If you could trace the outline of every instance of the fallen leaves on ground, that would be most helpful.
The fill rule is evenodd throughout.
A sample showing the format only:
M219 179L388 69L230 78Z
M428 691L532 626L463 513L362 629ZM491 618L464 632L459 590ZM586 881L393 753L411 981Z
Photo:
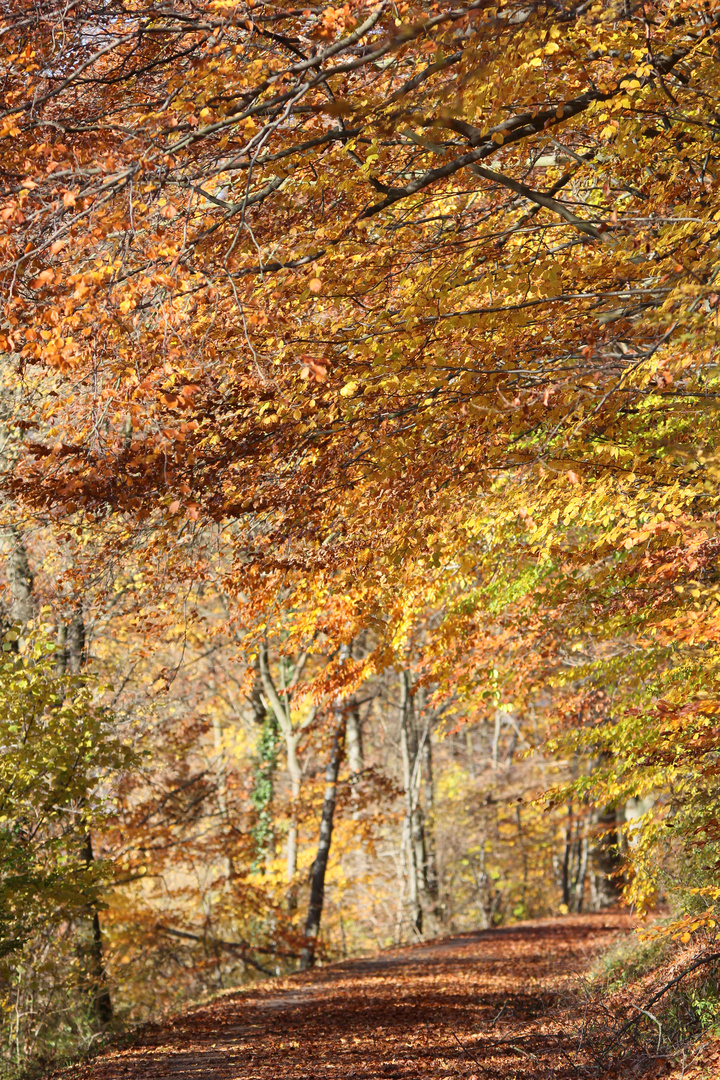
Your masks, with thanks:
M578 1076L583 1063L578 1056L579 1008L567 1010L568 991L593 956L632 924L630 915L613 912L534 922L463 935L336 964L225 995L165 1023L147 1026L133 1046L112 1051L71 1072L75 1080L155 1080L168 1077L210 1080L310 1080L346 1078L361 1080L462 1077L472 1080L536 1080L547 1077L563 1080Z

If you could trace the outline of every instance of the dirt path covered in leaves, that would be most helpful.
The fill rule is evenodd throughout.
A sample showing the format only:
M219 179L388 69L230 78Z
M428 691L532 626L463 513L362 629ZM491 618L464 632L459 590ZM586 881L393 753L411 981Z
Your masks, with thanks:
M191 1080L309 1080L464 1077L477 1080L565 1080L586 1074L578 1047L583 1008L567 1006L567 993L598 951L631 925L626 914L605 913L529 923L459 936L381 954L376 958L347 961L226 995L162 1024L147 1026L133 1046L114 1050L71 1072L79 1080Z

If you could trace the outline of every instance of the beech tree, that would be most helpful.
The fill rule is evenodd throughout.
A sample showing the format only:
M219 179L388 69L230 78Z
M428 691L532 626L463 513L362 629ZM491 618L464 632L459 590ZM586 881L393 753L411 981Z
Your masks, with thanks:
M720 6L715 0L536 4L514 0L287 9L273 2L110 3L1 3L5 100L1 118L0 263L5 295L0 343L13 396L6 424L19 445L2 487L27 518L89 533L86 579L107 584L122 565L154 567L156 603L172 581L172 603L208 572L251 666L257 656L265 700L281 727L289 776L298 729L273 675L306 651L326 661L366 633L368 648L342 666L319 662L303 688L309 703L349 702L386 671L414 670L399 728L408 754L404 783L415 925L434 902L428 827L418 795L422 735L412 703L423 690L427 711L452 698L455 722L487 725L499 771L520 739L550 745L583 766L547 786L552 807L572 807L560 871L569 908L582 904L604 844L626 849L626 894L643 909L679 865L686 906L675 927L683 935L715 921L717 837L717 453L718 41ZM320 847L327 855L340 759L340 732L330 758ZM482 848L472 864L490 921L496 897ZM511 816L520 843L541 830L519 810ZM650 800L641 824L622 825L629 800ZM478 826L501 833L495 793ZM530 728L537 713L555 726L552 745Z
M291 712L292 698L309 656L306 650L299 655L287 675L284 657L280 661L280 694L275 684L270 670L267 647L264 643L259 652L259 666L260 676L268 704L284 737L287 770L290 778L292 800L295 805L300 796L302 777L302 769L298 756L298 743L315 719L317 708L311 706L306 710L306 714L294 727ZM295 808L288 828L287 845L287 863L288 903L291 910L296 907L295 880L297 869L297 808Z

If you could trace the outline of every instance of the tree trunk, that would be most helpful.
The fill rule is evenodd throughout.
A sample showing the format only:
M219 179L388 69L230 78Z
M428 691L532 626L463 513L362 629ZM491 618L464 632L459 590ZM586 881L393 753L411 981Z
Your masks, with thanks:
M288 697L280 698L271 674L267 646L262 646L259 655L259 672L265 697L277 720L285 741L288 774L290 781L292 802L287 839L286 857L287 899L288 910L292 914L297 906L295 879L297 868L298 834L297 817L297 809L301 786L302 772L297 754L297 747L302 731L293 730Z
M501 732L501 714L499 709L495 711L493 739L492 744L492 764L494 769L497 770L498 766L499 743Z
M572 834L573 818L572 805L568 803L568 815L566 828L565 847L562 866L562 875L561 880L563 903L569 911L571 902L571 866L572 844Z
M311 872L311 886L309 906L305 929L305 943L301 951L300 970L309 970L314 964L317 939L323 910L325 878L332 837L338 775L342 756L345 730L345 715L338 709L339 716L334 733L330 756L326 768L326 784L321 818L320 831L317 853Z
M98 910L91 911L92 932L87 973L91 1000L91 1007L96 1020L102 1026L109 1024L113 1017L113 1008L107 978L104 960L102 934ZM79 675L86 661L86 634L82 607L79 603L65 631L58 636L63 645L63 673L67 668L72 675ZM88 829L84 842L83 856L88 867L93 863L94 857L91 833Z
M524 834L522 824L522 819L520 805L516 805L515 811L516 816L518 840L518 844L521 854L523 872L521 902L524 910L526 902L528 881L528 858Z
M67 654L66 650L67 642L67 625L63 622L58 626L57 633L56 666L55 667L56 673L60 678L66 673L67 659Z
M346 725L346 740L348 763L351 773L356 774L361 772L364 766L364 759L362 741L362 734L358 707L354 700L348 703Z
M33 616L34 606L32 593L33 587L33 576L30 567L26 549L20 532L14 525L9 530L12 547L7 562L7 570L12 596L10 610L11 622L23 625L29 622Z
M286 856L287 903L290 914L297 908L297 897L295 887L295 876L297 872L298 835L297 812L301 779L299 766L296 755L296 745L286 738L286 744L288 751L288 763L292 752L297 771L289 769L291 781L291 795L292 799L291 816L288 829Z
M614 808L594 809L589 816L590 853L589 857L590 897L592 909L597 910L616 904L619 900L622 892L622 871L621 836L619 829L621 818L618 810ZM609 767L612 762L612 754L606 750L599 758L590 765L591 770Z
M251 801L257 815L256 823L253 829L253 836L255 844L255 857L253 868L265 872L265 865L274 851L275 834L273 816L273 807L279 726L273 711L267 709L262 698L259 674L255 682L250 698L256 721L260 729L256 744L257 762L254 772L254 783L251 795Z
M418 738L414 705L410 691L409 672L403 671L401 675L401 747L406 798L406 821L405 832L408 848L408 872L412 927L417 934L422 936L424 907L428 906L427 859L423 813L418 796L420 762L418 758Z
M78 606L67 628L66 637L66 648L67 662L71 675L79 674L86 661L86 636L84 620L81 606Z
M619 876L622 864L618 832L618 815L616 809L612 808L595 814L592 819L594 838L592 849L592 873L591 877L592 895L592 904L594 911L618 903L621 891Z
M423 776L426 814L425 821L426 875L426 883L428 892L432 905L432 912L434 919L438 918L439 879L438 875L434 828L434 787L431 734L429 726L423 743L422 752Z
M412 791L413 763L407 721L407 684L404 672L401 676L401 751L403 771L403 781L406 798L406 812L403 833L403 842L407 855L407 869L408 887L411 915L411 926L419 936L422 932L422 909L419 901L417 869L415 865L415 851L412 839L413 795Z
M475 866L475 860L470 860L470 866L475 882L476 889L482 915L482 921L481 928L486 930L493 928L494 915L502 896L495 890L493 881L486 869L486 851L484 841L480 846L479 865Z
M586 835L578 835L578 869L577 878L575 884L574 911L579 914L582 910L584 896L585 880L587 871L588 859L588 839Z
M104 963L102 935L98 910L93 910L92 915L92 937L89 951L88 978L91 1008L97 1022L102 1026L109 1024L113 1018L113 1006L107 982L107 976ZM91 835L89 831L85 837L83 854L87 867L91 865L94 860Z

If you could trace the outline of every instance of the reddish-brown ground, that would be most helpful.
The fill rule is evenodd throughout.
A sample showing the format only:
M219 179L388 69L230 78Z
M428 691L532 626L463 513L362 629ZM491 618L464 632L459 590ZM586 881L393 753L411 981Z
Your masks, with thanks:
M631 925L627 914L605 913L521 925L459 936L399 950L369 959L348 961L226 995L160 1025L150 1025L132 1047L111 1051L72 1072L73 1080L200 1080L363 1080L460 1077L478 1080L568 1080L594 1072L579 1046L582 1007L567 1007L567 991L595 954Z

